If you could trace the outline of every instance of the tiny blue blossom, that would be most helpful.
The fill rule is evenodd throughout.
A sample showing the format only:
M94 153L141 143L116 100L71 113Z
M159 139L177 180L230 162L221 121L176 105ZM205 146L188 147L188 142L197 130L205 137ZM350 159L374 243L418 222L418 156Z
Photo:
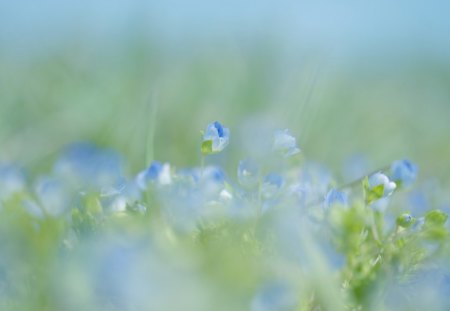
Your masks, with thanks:
M265 184L269 184L274 186L277 188L281 188L284 182L284 180L282 176L276 173L270 173L265 177L264 182Z
M140 189L143 190L147 189L149 183L153 182L157 182L162 185L167 185L171 183L171 172L170 165L166 163L164 165L158 161L153 161L149 167L145 170L139 173L136 178L136 182Z
M369 189L372 189L380 185L383 185L383 197L387 197L391 195L396 188L396 184L390 180L389 179L386 175L380 172L379 172L370 176L368 180L369 185Z
M208 143L206 142L211 142L210 150L202 150L205 154L216 153L220 152L226 148L229 143L230 131L227 127L226 129L220 122L216 121L207 126L207 128L203 136L203 144Z
M207 201L214 201L218 199L221 192L225 189L226 177L225 173L220 167L214 166L208 166L204 168L202 173L200 173L198 181L198 188L200 191L204 200Z
M209 166L204 169L204 177L209 176L209 178L213 181L219 183L223 183L225 180L225 176L226 178L224 171L219 167L213 166Z
M333 179L331 172L327 168L320 164L312 162L305 164L301 170L299 176L299 180L300 184L304 191L304 194L313 197L323 197L327 193L331 183Z
M109 189L101 193L101 200L102 206L106 207L109 211L114 212L125 212L129 206L134 210L139 212L145 210L145 206L139 207L137 206L139 205L138 201L142 199L141 192L142 188L138 184L137 180L127 181L129 180L123 180L122 183L113 188Z
M336 189L331 189L326 195L324 204L327 208L332 206L335 205L348 206L348 195L344 192L340 191Z
M283 129L285 130L279 130L275 131L274 135L274 139L273 146L274 151L282 153L285 157L289 157L296 154L300 152L300 150L297 146L296 142L296 138L291 135L288 129Z
M395 182L400 184L403 186L408 186L412 184L413 184L417 177L418 169L416 165L408 160L399 160L401 161L396 161L392 164L391 168L392 174L392 178Z
M226 178L225 172L221 168L217 166L207 166L203 168L198 167L187 169L183 169L178 172L178 177L187 177L193 180L195 184L202 182L208 182L223 183Z
M151 180L158 178L163 169L163 165L158 161L154 161L147 170L146 173L147 173L146 177Z
M261 192L264 197L268 199L277 196L277 195L284 184L284 178L280 175L276 173L269 173L264 179L261 189Z

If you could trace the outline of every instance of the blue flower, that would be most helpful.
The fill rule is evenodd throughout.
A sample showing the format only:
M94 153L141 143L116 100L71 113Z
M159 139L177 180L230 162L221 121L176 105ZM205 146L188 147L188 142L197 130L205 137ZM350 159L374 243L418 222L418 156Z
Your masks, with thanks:
M138 203L142 198L140 188L136 181L129 181L125 180L118 188L108 193L103 193L101 200L102 206L106 206L109 211L114 212L124 212L129 208L137 212L145 213L146 209L145 205Z
M325 201L324 203L326 208L328 208L334 205L348 206L348 195L344 192L335 189L331 189L326 195L325 197Z
M158 161L153 161L149 167L145 170L139 173L136 178L136 182L141 190L146 190L150 182L157 182L162 185L167 185L171 183L171 171L169 163L163 164Z
M269 184L276 187L277 188L281 188L284 182L284 180L282 176L276 173L270 173L265 177L264 182L264 183Z
M123 162L121 157L114 151L106 149L101 149L95 145L90 143L75 143L66 148L61 156L55 164L54 169L56 176L61 178L76 188L94 190L98 190L102 188L114 186L123 179Z
M238 179L240 184L245 187L250 188L254 187L258 184L259 178L259 169L258 165L254 162L250 160L243 160L239 162L238 171Z
M228 128L223 127L222 124L216 121L208 125L206 130L203 136L202 149L201 147L202 153L206 155L220 152L226 148L229 143L230 132Z
M304 190L304 194L310 197L321 197L325 196L328 191L333 178L331 172L325 167L317 163L311 162L305 164L301 170L299 176L300 187Z
M378 187L383 186L383 190L382 197L386 197L392 194L393 192L396 188L396 184L390 180L389 179L386 175L380 172L379 172L370 176L368 180L368 185L370 190L373 190Z
M45 209L50 215L55 216L60 216L70 208L72 203L72 196L68 189L66 185L59 180L55 178L49 177L42 177L37 180L35 187L35 192L40 202Z
M225 182L226 178L225 172L220 167L216 166L207 166L203 168L197 167L181 169L176 176L180 177L187 178L191 180L196 184L203 183L208 183L210 182L223 184Z
M261 188L261 193L263 197L267 199L276 197L279 193L280 190L284 184L284 178L280 175L276 173L269 173L264 179L264 181Z
M297 146L296 142L296 138L292 136L288 130L289 129L285 129L283 130L279 130L275 131L274 135L274 139L273 146L274 151L279 152L285 156L285 157L289 157L296 154L300 152L300 150Z
M217 167L207 167L204 169L204 173L207 177L209 175L211 179L215 182L219 183L223 183L224 182L226 177L224 172L221 168Z
M392 178L394 181L402 186L407 186L411 185L415 181L417 177L418 169L416 165L408 160L399 160L401 161L396 161L392 164L391 168L392 174Z

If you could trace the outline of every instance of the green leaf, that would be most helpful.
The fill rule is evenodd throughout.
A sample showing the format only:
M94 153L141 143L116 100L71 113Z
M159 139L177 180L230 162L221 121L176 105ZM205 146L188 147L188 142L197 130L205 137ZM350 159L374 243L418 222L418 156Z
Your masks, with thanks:
M364 190L368 190L369 188L369 180L367 175L364 179L363 177L362 183Z
M426 226L434 226L438 227L443 226L446 222L448 218L448 215L445 213L441 211L436 209L437 210L432 210L428 212L425 216L425 222Z
M371 189L371 193L378 199L383 197L384 193L384 185L382 184L380 185L379 185Z
M429 227L424 230L423 235L425 239L441 242L445 241L446 240L448 236L448 232L445 227L433 226L435 227Z
M201 151L203 155L208 155L212 153L213 153L212 147L213 143L213 141L211 140L206 140L208 141L204 141L201 146Z
M369 188L368 180L367 176L363 181L364 193L365 191L366 202L369 204L383 197L384 195L384 185L382 184L372 188Z
M438 241L443 241L447 238L448 234L447 230L444 226L448 218L447 214L441 211L436 209L437 210L432 210L426 213L425 218L425 223L423 227L424 238L431 240Z

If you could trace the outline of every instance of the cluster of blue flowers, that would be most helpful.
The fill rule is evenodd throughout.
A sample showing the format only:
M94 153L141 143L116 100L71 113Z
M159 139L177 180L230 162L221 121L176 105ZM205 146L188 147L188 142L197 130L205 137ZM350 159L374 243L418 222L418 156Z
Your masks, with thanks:
M31 181L23 170L11 165L0 165L0 209L11 200L19 200L24 210L35 219L53 218L66 220L73 228L70 232L77 232L80 213L92 197L100 217L96 217L95 221L100 224L105 218L131 213L139 215L161 215L173 235L194 235L222 221L248 223L275 215L270 226L278 228L281 235L288 234L288 239L305 248L301 260L308 260L304 253L313 253L316 247L331 255L332 266L343 266L336 251L330 251L330 246L319 242L317 246L309 246L304 240L306 228L314 228L327 217L332 217L334 210L350 210L355 206L361 205L377 213L384 211L394 192L410 188L417 178L418 167L408 160L394 161L391 166L359 178L349 184L338 186L335 179L325 167L309 161L299 166L301 154L296 139L288 129L274 131L266 156L274 160L275 165L250 158L238 161L234 179L217 165L205 165L189 168L176 168L171 164L154 161L146 168L134 175L127 176L123 159L113 151L99 148L93 144L81 143L69 146L56 161L50 173ZM293 289L283 282L276 281L263 284L249 304L252 311L271 310L291 310L298 302ZM200 151L203 158L224 151L230 143L230 130L217 121L208 125L202 135ZM392 231L411 226L425 226L426 216L419 217L408 210L393 211ZM409 192L407 200L420 201L417 192ZM381 241L374 222L372 228L375 242ZM427 217L438 223L445 217L437 214ZM290 241L282 248L288 250L293 248ZM363 230L358 236L368 234ZM300 223L305 227L298 229Z
M105 213L125 212L129 209L137 209L144 214L148 206L142 196L147 192L152 192L157 198L159 203L171 210L177 210L170 213L174 218L174 223L185 229L194 229L201 219L218 216L237 217L254 217L288 201L300 209L319 206L330 209L333 205L350 206L351 187L333 187L335 182L323 167L313 164L306 164L303 168L294 167L275 172L252 159L246 159L239 162L237 169L237 181L232 181L220 166L212 166L176 169L168 163L155 162L132 178L125 177L123 159L113 151L100 149L93 144L82 143L69 146L56 162L51 173L47 176L41 176L31 184L32 195L24 196L24 205L29 212L38 218L47 215L56 217L62 215L78 205L81 197L90 193L98 193L101 199L101 203ZM366 189L367 203L374 204L379 200L391 196L394 191L401 187L409 187L415 180L418 172L416 165L407 160L393 162L388 173L382 171L376 172L367 177ZM30 187L24 172L12 165L1 165L0 170L0 198L4 200L17 193L27 193ZM230 144L230 130L217 121L208 125L203 133L201 151L204 156L221 152ZM295 138L288 129L274 131L270 153L282 162L301 153ZM216 205L222 208L212 208L208 205Z

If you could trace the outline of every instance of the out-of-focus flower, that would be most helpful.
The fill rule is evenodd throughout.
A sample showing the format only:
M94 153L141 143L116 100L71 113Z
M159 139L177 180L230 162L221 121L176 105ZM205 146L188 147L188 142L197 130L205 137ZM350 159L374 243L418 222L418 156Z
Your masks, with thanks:
M228 128L223 127L221 123L216 121L207 126L207 128L203 135L203 141L201 147L202 154L207 155L221 152L229 144L230 132Z
M395 182L391 181L386 175L380 172L379 172L372 175L368 178L368 184L369 190L373 191L376 190L383 190L381 191L380 192L380 197L386 197L391 195L396 188L396 186Z
M418 171L418 166L408 160L400 160L393 162L391 167L392 175L392 179L399 185L404 186L408 186L412 184L416 180Z
M247 188L251 188L256 186L258 184L259 180L259 169L258 165L254 162L250 160L243 160L239 162L238 171L238 177L239 183L243 186Z
M333 179L332 175L328 169L322 165L317 163L307 163L301 170L299 176L299 184L303 190L303 194L309 197L308 199L321 197L325 196L328 190Z
M300 150L297 146L296 142L296 138L291 135L288 129L283 129L285 130L279 130L275 131L274 135L274 139L273 146L274 151L279 152L285 156L285 157L289 157L296 154L300 152Z
M261 189L261 193L264 198L271 198L276 197L284 183L284 178L280 175L276 173L269 173L264 179Z
M194 180L196 180L197 186L196 188L200 191L201 195L205 201L213 201L217 200L221 192L224 190L225 186L226 176L224 171L220 167L214 166L208 166L202 169L198 170L194 173L196 177L194 175Z
M63 153L56 163L54 169L56 177L60 178L79 190L99 190L103 188L117 185L123 178L123 165L121 157L115 152L107 149L99 149L96 145L89 143L76 143L68 147Z
M72 202L72 198L68 188L64 185L61 181L51 177L42 177L36 182L35 189L36 194L38 198L46 212L53 216L57 216L61 215L71 207L70 205Z
M195 184L208 183L206 182L223 183L226 177L224 171L220 167L216 166L207 166L203 168L197 167L192 168L180 170L178 173L178 177L191 179Z
M328 208L334 205L348 206L348 196L345 192L337 190L338 189L331 189L326 195L324 204L326 208Z
M157 161L153 161L151 165L145 170L139 173L136 178L136 182L141 190L146 190L150 182L156 182L162 185L167 185L172 182L172 178L170 165L168 163L162 164Z
M15 194L24 191L26 187L26 183L24 173L18 168L14 166L10 165L0 165L0 199L6 199Z
M203 169L203 172L201 178L203 180L218 183L222 183L224 182L226 177L224 172L220 167L214 166L208 166Z
M221 204L229 203L230 197L232 198L232 193L227 189L226 182L227 178L224 172L220 167L212 166L207 166L203 168L197 167L178 171L174 177L171 185L162 189L157 193L162 207L167 216L167 219L177 232L191 232L197 228L197 225L200 220L207 221L223 214L223 210ZM210 207L215 204L214 208Z
M103 193L102 198L102 205L108 208L109 211L114 212L124 212L129 208L133 210L141 213L145 213L146 207L138 202L142 199L141 193L141 189L138 185L136 181L125 181L114 190L107 193Z

